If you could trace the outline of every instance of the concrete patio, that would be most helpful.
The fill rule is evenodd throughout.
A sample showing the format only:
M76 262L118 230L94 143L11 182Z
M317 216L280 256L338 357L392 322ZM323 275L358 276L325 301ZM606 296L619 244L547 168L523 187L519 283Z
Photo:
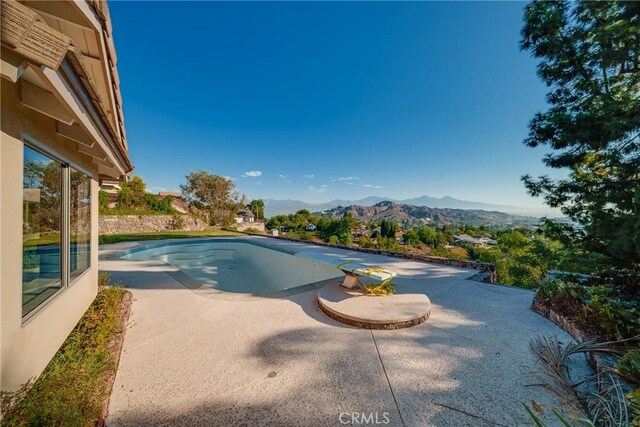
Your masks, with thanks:
M499 425L508 426L532 424L521 403L533 400L544 405L560 405L554 396L541 387L531 385L541 382L530 372L535 369L528 342L534 336L556 334L565 342L571 338L553 324L529 310L533 292L467 280L477 271L263 238L263 242L295 251L300 255L337 264L347 259L390 269L399 273L396 282L429 296L433 311L426 323L402 330L360 330L334 321L320 311L316 304L317 289L306 287L303 291L276 298L210 298L186 288L169 274L176 269L162 262L121 260L109 256L138 244L126 243L101 247L100 270L111 272L112 280L124 282L135 298L111 399L107 424L112 426L167 425L292 425L311 426L352 425L367 424L456 426Z

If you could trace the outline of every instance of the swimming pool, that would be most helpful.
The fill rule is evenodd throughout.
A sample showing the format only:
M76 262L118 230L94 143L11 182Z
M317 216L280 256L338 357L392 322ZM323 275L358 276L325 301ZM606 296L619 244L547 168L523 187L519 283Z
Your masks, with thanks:
M226 292L249 294L261 294L288 289L342 276L334 265L298 256L294 253L248 241L227 238L193 242L170 242L134 249L118 254L119 258L141 261L160 260L176 268L205 287Z

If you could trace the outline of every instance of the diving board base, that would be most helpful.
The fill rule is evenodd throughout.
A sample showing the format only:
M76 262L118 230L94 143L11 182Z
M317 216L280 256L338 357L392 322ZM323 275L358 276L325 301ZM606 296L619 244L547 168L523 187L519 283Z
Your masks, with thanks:
M397 284L395 294L384 297L365 295L359 290L344 288L339 280L326 285L319 290L317 300L319 308L329 317L339 322L364 329L372 329L395 330L415 326L425 322L429 318L431 311L430 299L424 294L413 292Z

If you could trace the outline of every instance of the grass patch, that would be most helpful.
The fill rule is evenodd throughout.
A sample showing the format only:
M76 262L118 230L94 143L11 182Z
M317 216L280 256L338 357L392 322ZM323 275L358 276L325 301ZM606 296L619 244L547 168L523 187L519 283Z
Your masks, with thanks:
M110 392L111 383L109 379L116 373L118 356L110 346L119 333L124 308L123 299L128 291L119 287L109 287L101 290L72 332L38 379L34 382L29 382L16 392L2 392L2 426L68 425L81 426L96 425L101 419L104 402Z
M99 236L99 244L107 244L123 242L149 240L156 240L182 238L201 237L243 236L241 233L231 231L216 229L206 229L208 230L194 231L168 231L141 233L121 234L108 234Z

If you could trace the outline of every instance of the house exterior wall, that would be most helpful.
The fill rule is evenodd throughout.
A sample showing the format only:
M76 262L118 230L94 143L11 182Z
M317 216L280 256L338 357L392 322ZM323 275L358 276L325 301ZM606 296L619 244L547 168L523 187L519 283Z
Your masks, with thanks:
M30 379L40 374L72 330L97 293L98 267L98 190L97 171L88 158L78 152L76 144L59 136L56 132L56 121L22 106L20 102L20 83L14 83L1 78L0 181L0 363L0 389L6 391L14 390ZM91 265L89 269L23 319L22 312L22 223L23 153L24 149L23 134L28 136L47 148L51 153L79 166L91 173Z

